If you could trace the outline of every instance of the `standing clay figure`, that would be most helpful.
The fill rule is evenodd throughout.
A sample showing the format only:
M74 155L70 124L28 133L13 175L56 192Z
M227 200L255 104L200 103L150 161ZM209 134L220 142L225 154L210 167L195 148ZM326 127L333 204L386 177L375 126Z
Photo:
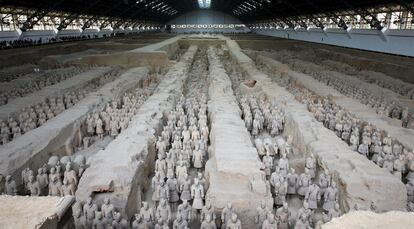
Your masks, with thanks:
M296 194L297 185L298 183L298 176L293 168L291 168L289 173L287 175L288 190L287 193L290 194Z
M270 176L271 174L271 170L273 167L273 160L274 160L272 156L271 156L269 152L266 152L266 154L263 158L262 161L264 168L264 169L266 176Z
M78 179L76 172L71 168L71 164L69 161L66 165L66 169L64 173L64 181L65 179L70 187L71 185L71 189L72 189L74 193L77 187Z
M286 201L286 197L287 193L288 185L284 178L282 177L281 176L279 181L275 186L275 199L274 197L275 205L278 206L282 206L285 201Z
M326 212L327 211L331 210L338 201L339 193L338 189L336 186L336 182L333 181L330 187L327 188L324 194L324 201L323 208Z
M383 168L390 172L391 173L392 173L394 169L394 165L393 156L390 154L386 154L383 163Z
M408 180L408 183L406 184L407 194L408 198L407 199L408 202L413 202L414 204L414 180L410 179L412 180Z
M164 159L159 155L158 154L158 158L155 163L155 170L160 176L163 181L166 177L167 171L167 164L165 160L166 159Z
M210 201L207 201L206 204L201 211L200 218L200 222L202 222L208 217L206 216L210 216L210 219L213 221L217 220L216 219L216 217L214 209L211 204Z
M143 207L141 207L140 212L140 216L142 219L144 225L149 228L152 228L154 224L153 224L155 220L154 212L152 208L150 208L147 202L144 202L142 203Z
M89 196L86 202L83 207L83 211L85 219L85 227L87 228L91 228L93 223L93 221L95 218L95 213L98 209L97 205L92 202L92 198L90 197Z
M83 229L85 228L85 224L84 219L82 216L83 212L82 211L82 204L81 206L80 202L75 202L72 207L72 217L73 215L75 229Z
M231 219L232 215L234 212L234 210L231 203L229 203L231 202L227 203L226 207L222 210L221 219L222 227L220 228L227 228L227 222Z
M282 207L278 208L276 212L276 217L279 224L278 228L281 229L289 229L290 225L290 220L291 214L288 208L288 203L286 202L284 202Z
M280 172L284 178L285 177L286 177L289 171L289 161L287 157L286 153L282 153L282 158L280 158L278 162L278 167L280 168Z
M203 208L204 192L203 186L200 184L198 178L196 178L194 179L194 183L191 187L191 196L193 200L193 203L192 208L196 210L200 210Z
M173 174L169 174L168 181L167 179L167 184L169 192L169 202L172 203L173 203L173 210L175 210L175 209L174 205L178 202L180 198L179 199L178 188L178 182L176 178L175 178Z
M316 159L315 159L313 154L310 154L310 157L306 158L305 164L305 168L307 168L309 172L309 174L312 179L315 178L316 170Z
M5 190L7 195L9 195L13 196L17 195L17 190L15 181L14 181L10 175L8 175L6 176L5 185Z
M27 185L29 181L29 178L32 174L33 176L33 171L28 168L25 168L22 172L22 176L21 174L22 179L22 183L26 189L28 189L27 186Z
M96 133L101 140L103 137L104 131L103 127L103 123L101 119L99 118L98 117L95 121L96 129Z
M135 214L135 219L132 223L131 228L134 229L143 229L148 228L144 223L140 214Z
M201 150L199 150L198 144L193 152L193 164L194 168L201 169L203 168L203 154Z
M86 119L87 127L87 131L90 136L93 136L95 132L95 125L94 120L91 114L88 114L87 121Z
M27 184L27 187L30 192L30 195L33 196L39 196L41 193L40 187L38 182L34 180L34 176L32 175L30 175L29 178L29 180Z
M157 223L154 228L155 229L169 229L168 223L166 223L161 219L160 218L157 222Z
M309 186L311 183L311 176L310 176L308 168L305 168L305 173L301 174L299 178L298 186L298 190L297 191L300 196L305 196L308 191L309 187Z
M122 218L120 213L119 212L115 212L114 215L114 220L112 222L112 229L127 229L129 225L128 226L128 221Z
M210 215L207 215L205 219L202 221L200 229L217 229L217 227L214 220L212 219Z
M62 184L59 182L57 177L56 176L52 176L52 179L49 184L49 195L52 196L63 196L62 189Z
M364 139L362 143L362 145L361 143L358 147L358 152L362 155L366 157L368 157L369 153L369 147L366 141Z
M183 219L184 220L188 222L192 221L191 220L191 217L192 209L188 202L187 201L183 201L183 203L179 205L177 210L177 214L181 215Z
M297 221L300 221L301 218L304 217L306 225L306 226L310 226L311 223L313 219L313 212L309 207L308 203L305 200L302 207L303 208L300 208L297 214Z
M242 229L241 224L241 222L239 218L238 220L237 214L233 213L232 213L231 217L227 222L226 229Z
M180 199L183 201L190 201L191 199L191 180L186 173L184 176L184 178L181 184L180 189L181 194Z
M165 199L161 199L160 202L159 206L157 207L155 217L156 215L156 219L160 220L160 219L168 225L171 219L171 211L170 207Z
M106 224L105 220L104 220L101 212L96 212L95 216L96 214L94 221L93 219L93 224L92 228L95 229L104 229L106 228Z
M280 171L279 167L276 167L276 170L271 174L270 179L270 183L272 187L276 187L274 186L280 181L280 177L282 177L280 173Z
M108 224L112 223L115 209L113 205L110 203L110 199L107 197L106 197L101 207L102 216L104 219L104 221Z
M41 195L46 195L49 183L48 175L45 173L43 173L43 169L41 168L39 168L38 171L38 176L37 174L36 179L39 185L41 191Z
M256 215L255 219L256 227L257 229L261 229L263 225L263 223L266 219L268 211L268 210L264 201L261 201L261 202L256 211Z
M161 180L160 184L158 185L161 186L157 189L159 193L158 194L159 198L162 199L166 199L164 200L169 201L169 190L168 185L165 184L164 180Z
M197 177L199 181L199 182L203 187L204 192L206 192L207 191L209 187L208 188L208 183L206 179L204 178L203 173L199 172L198 171Z
M305 201L307 201L310 209L317 209L318 202L319 202L321 198L320 187L315 184L311 184L309 187L308 191L305 196Z
M61 185L62 195L65 196L74 196L75 194L75 189L74 191L73 186L68 183L68 180L64 180L63 183L62 187Z
M340 217L341 215L340 207L338 203L335 203L334 208L331 209L328 213L326 219L323 220L326 222L330 221L334 218Z
M177 217L175 221L174 219L173 225L173 229L184 229L188 228L188 224L186 220L183 220L182 216L180 215L182 214L177 214Z
M156 171L155 175L152 179L151 186L153 190L152 200L153 200L156 206L160 199L159 195L160 191L159 192L160 186L160 182L161 184L162 179L159 172Z
M310 227L309 228L309 223L306 219L306 216L305 215L301 215L297 221L296 222L294 229L309 229Z
M319 186L322 197L325 191L330 185L331 179L331 175L330 177L329 172L330 171L326 170L322 173L320 173L319 178Z
M278 227L278 223L275 219L275 216L271 213L270 213L267 215L267 219L264 221L262 229L277 229Z

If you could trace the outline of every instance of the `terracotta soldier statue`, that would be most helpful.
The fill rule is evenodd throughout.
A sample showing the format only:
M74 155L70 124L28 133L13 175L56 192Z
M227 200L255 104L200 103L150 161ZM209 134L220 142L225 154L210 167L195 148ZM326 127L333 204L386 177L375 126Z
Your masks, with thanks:
M110 203L110 199L107 197L106 197L101 207L102 216L104 220L107 224L111 224L112 223L115 209L113 205Z
M231 217L227 222L226 229L242 229L241 222L239 218L238 220L237 214L233 213L232 213Z
M275 216L271 213L270 212L267 216L267 219L264 221L262 229L277 229L278 227L277 228L278 223L275 219Z
M293 168L291 168L289 173L287 175L288 190L287 191L288 194L296 194L297 190L296 192L298 181L298 176Z
M91 228L93 223L93 221L95 218L95 213L98 209L97 205L92 202L92 198L90 197L89 196L86 202L83 207L83 211L85 219L85 227L87 228Z
M72 214L74 221L74 225L76 229L85 229L85 224L83 216L82 207L81 203L79 202L75 202L72 206Z
M194 183L191 187L191 196L193 200L193 203L192 208L196 210L200 210L203 208L204 192L203 186L200 184L198 178L196 178L194 179Z
M192 209L190 205L187 201L183 201L183 203L179 205L177 211L177 215L180 214L185 221L189 222L191 221L191 217Z
M140 211L140 216L142 219L144 225L149 228L152 228L154 224L155 218L154 214L154 210L151 208L149 206L147 202L143 202Z
M217 220L216 219L216 217L214 209L212 206L210 201L206 201L206 204L201 211L200 218L200 222L202 222L208 217L206 216L210 216L210 219L213 221Z
M75 192L77 187L78 182L78 178L76 172L71 167L71 165L69 161L66 165L66 169L64 173L64 181L65 179L70 187L71 185L71 189Z
M298 189L297 191L299 195L304 196L305 196L308 191L309 187L311 183L311 176L309 172L308 168L305 168L305 173L301 174L299 178L298 185Z
M234 212L234 210L231 203L229 201L226 206L222 211L221 220L222 220L221 224L222 222L222 228L227 228L227 222L231 219L232 215Z
M282 207L278 208L276 212L276 217L279 224L278 227L280 229L289 229L290 225L290 220L291 214L288 208L288 203L286 202L284 202Z
M5 191L7 192L4 192L8 195L14 196L17 195L17 190L15 181L12 179L11 175L7 175L6 177L5 186Z
M57 177L58 176L52 176L52 179L49 184L49 195L52 196L63 196L62 189L62 185L59 181Z
M30 175L29 178L27 185L28 190L30 191L30 195L33 196L39 196L41 194L41 190L38 182L34 180L34 176L32 175Z
M181 214L177 214L176 220L174 220L173 225L173 229L184 229L188 228L188 222L182 218Z
M122 218L120 213L118 212L114 212L114 220L112 222L112 228L115 229L127 229L129 228L129 224L128 221Z
M164 222L168 224L171 220L171 212L170 207L168 204L167 200L161 198L160 203L156 210L156 217L159 221L160 219Z
M217 227L214 220L212 219L210 215L207 215L206 217L201 224L201 225L200 229L217 229Z
M49 183L48 175L45 173L43 173L43 169L41 168L39 168L38 171L38 176L37 174L36 179L39 185L41 191L41 195L46 195Z
M95 216L96 214L94 221L93 219L93 224L92 228L95 229L104 229L106 228L106 224L105 220L104 220L101 212L96 212Z
M317 205L321 198L321 194L319 186L318 186L315 184L311 184L309 187L308 191L305 196L305 200L308 202L310 210L311 209L313 209L313 210L318 208Z
M333 181L331 185L325 191L324 196L324 200L323 209L326 211L328 211L334 208L335 203L337 203L338 202L339 194L338 188L336 186L336 182Z
M257 229L261 229L263 225L263 222L266 220L267 214L269 210L268 210L264 201L261 201L261 202L256 211L256 215L255 219L256 227Z

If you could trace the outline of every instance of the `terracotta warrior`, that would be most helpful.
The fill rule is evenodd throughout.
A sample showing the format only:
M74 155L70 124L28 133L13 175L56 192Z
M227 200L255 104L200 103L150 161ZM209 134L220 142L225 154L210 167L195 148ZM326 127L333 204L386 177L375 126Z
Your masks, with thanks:
M140 217L142 218L143 224L147 227L152 228L154 224L152 223L156 220L155 219L153 208L150 208L147 202L143 202L140 211Z
M160 219L166 223L168 224L170 222L171 218L171 210L169 205L165 199L161 199L160 202L160 203L156 210L156 214L155 214L157 219L160 220Z
M216 219L216 217L214 209L212 206L210 201L207 201L206 204L201 211L200 218L200 222L203 222L209 216L212 221L215 221Z
M201 210L203 207L204 193L204 189L202 185L199 182L198 178L196 178L194 179L194 183L191 187L191 196L193 200L193 203L192 208L196 210Z
M110 203L110 199L107 197L106 197L101 207L102 216L104 219L104 221L108 224L112 223L115 209L113 205Z
M83 211L85 220L85 227L87 228L91 228L93 223L93 221L95 218L95 213L98 209L97 205L92 202L92 198L90 197L89 196L86 202L83 207Z
M289 173L287 175L288 190L287 191L288 194L296 194L297 190L296 192L298 181L298 176L293 168L291 168Z
M308 168L305 168L305 173L301 174L299 178L298 186L298 190L297 191L299 195L304 196L305 196L308 191L309 187L311 183L311 177Z
M263 223L266 219L267 218L267 214L269 210L268 210L264 201L261 201L261 202L256 211L256 215L255 219L256 227L257 229L261 229L263 225Z
M13 196L17 195L17 190L15 181L14 181L10 175L7 175L6 177L5 186L5 190L7 195L9 195Z
M237 214L233 213L232 213L231 217L227 222L226 229L242 229L241 222L239 218L238 220Z
M286 202L284 202L282 207L278 208L276 212L276 217L279 224L278 227L280 229L289 229L290 225L290 222L291 214L288 208L288 203Z
M222 228L227 228L227 223L231 218L233 213L235 212L233 208L231 203L229 203L231 202L227 203L226 207L222 210L221 218L222 222L221 221L222 225Z
M61 184L56 176L53 176L52 179L49 184L49 195L52 196L63 196L62 189L62 184Z
M267 219L264 221L262 229L277 229L278 227L278 223L275 218L275 216L271 213L270 212L267 216Z
M326 211L328 211L334 208L335 203L337 203L338 202L339 194L338 188L336 186L336 182L333 181L331 185L325 191L324 196L324 200L323 209Z
M309 187L308 191L305 196L305 200L308 202L310 210L311 209L313 209L313 210L318 208L318 202L319 202L321 198L321 194L319 186L315 184L311 184Z
M34 180L34 176L32 175L30 175L29 178L27 185L27 189L30 191L30 195L33 196L39 196L41 194L41 190L38 182Z
M210 215L207 215L206 217L201 224L201 225L200 229L216 229L217 227L214 220L212 219Z
M188 228L188 222L182 218L181 214L177 214L177 217L175 221L174 219L173 225L173 229L184 229Z

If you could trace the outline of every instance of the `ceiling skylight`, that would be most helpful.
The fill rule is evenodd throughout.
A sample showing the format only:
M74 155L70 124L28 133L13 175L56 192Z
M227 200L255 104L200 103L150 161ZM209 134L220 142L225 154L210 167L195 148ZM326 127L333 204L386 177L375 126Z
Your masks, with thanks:
M211 0L198 0L199 7L203 9L206 9L211 7Z

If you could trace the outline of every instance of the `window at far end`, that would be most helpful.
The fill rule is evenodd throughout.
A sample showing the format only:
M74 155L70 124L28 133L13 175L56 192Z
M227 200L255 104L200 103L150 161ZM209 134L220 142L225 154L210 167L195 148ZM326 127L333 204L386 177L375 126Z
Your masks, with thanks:
M211 7L211 0L198 0L199 7L203 9L207 9Z

